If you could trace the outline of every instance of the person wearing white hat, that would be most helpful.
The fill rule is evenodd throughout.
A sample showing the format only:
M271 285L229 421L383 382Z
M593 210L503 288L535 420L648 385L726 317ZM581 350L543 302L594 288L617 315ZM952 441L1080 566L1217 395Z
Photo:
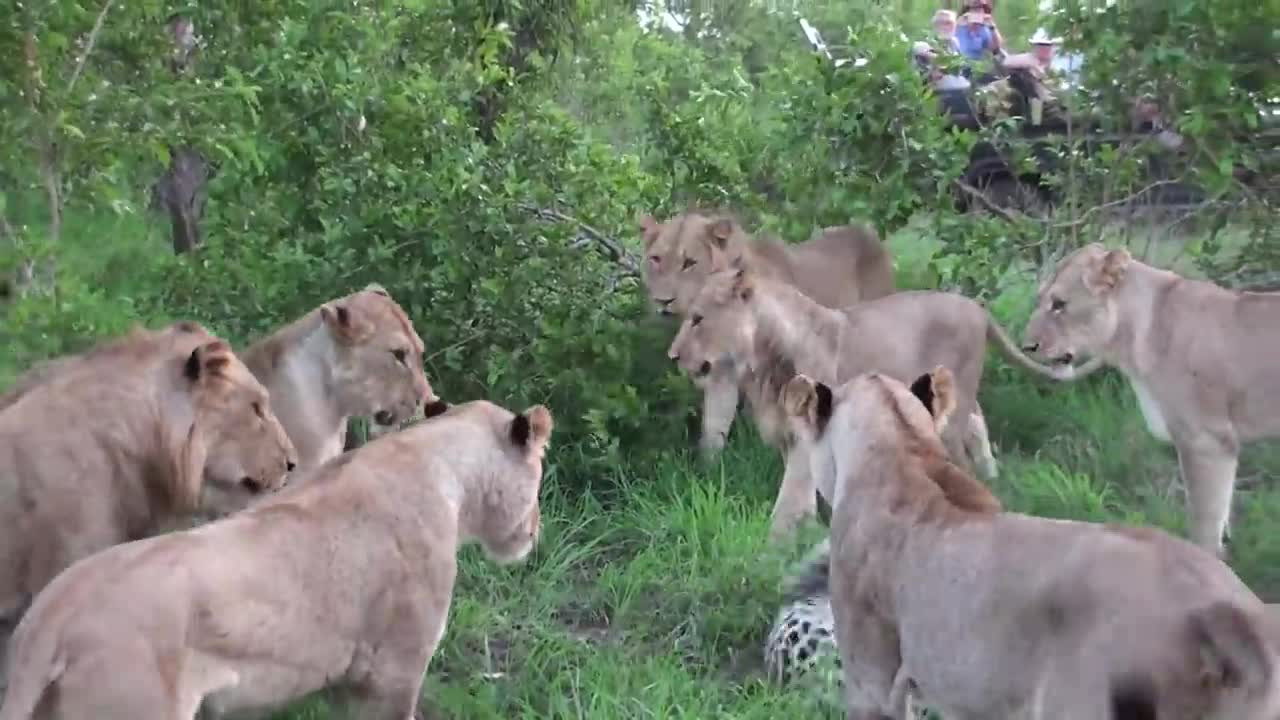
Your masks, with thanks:
M1036 61L1042 71L1049 71L1054 58L1054 52L1061 38L1051 38L1043 28L1038 28L1029 40Z

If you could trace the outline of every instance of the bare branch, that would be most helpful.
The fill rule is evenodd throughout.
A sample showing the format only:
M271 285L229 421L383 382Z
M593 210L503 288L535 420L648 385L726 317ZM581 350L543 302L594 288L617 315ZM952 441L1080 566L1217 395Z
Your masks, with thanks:
M1135 192L1116 200L1089 207L1078 217L1062 223L1053 224L1055 229L1070 229L1080 227L1092 215L1116 207L1128 204L1149 192L1159 187L1177 184L1181 180L1160 180L1149 184Z
M1019 212L1001 207L988 198L981 190L961 180L956 179L954 183L959 189L975 200L987 210L1008 222L1015 224L1028 217Z
M618 241L581 221L552 209L542 208L527 204L519 204L520 209L544 220L570 223L577 227L580 237L573 245L575 248L585 246L581 239L585 238L602 249L605 255L618 264L625 271L624 275L639 276L639 261Z
M81 75L89 57L95 47L97 38L104 24L106 17L115 0L106 0L96 18L94 25L91 30L86 41L85 46L78 60L67 86L67 95L73 89Z

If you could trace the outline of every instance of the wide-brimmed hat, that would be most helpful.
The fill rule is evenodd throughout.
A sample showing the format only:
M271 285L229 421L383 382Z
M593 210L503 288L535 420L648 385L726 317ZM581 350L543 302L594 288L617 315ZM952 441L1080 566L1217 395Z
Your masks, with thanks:
M1028 42L1033 45L1056 45L1060 43L1061 39L1059 38L1051 38L1047 33L1044 28L1039 28L1031 37Z

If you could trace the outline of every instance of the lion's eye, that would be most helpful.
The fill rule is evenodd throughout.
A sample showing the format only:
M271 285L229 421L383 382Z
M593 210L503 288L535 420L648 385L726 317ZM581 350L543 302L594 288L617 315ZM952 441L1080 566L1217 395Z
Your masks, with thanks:
M403 364L407 364L407 350L400 348L391 351L396 360Z
M682 269L686 270L690 268L696 264L696 260L688 257L685 257L682 264Z
M260 418L264 418L264 413L262 404L255 400L252 404L252 409L255 414Z
M1051 301L1050 308L1052 312L1059 313L1066 309L1066 301L1059 298L1053 298Z
M702 315L695 314L691 316L690 321L691 327L696 327L701 323L703 319Z

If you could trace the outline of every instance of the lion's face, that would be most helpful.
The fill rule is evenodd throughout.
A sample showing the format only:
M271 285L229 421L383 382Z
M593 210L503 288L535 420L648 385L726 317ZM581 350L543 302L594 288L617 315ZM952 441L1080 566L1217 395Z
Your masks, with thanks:
M526 558L536 545L540 531L540 510L539 495L542 476L542 462L553 427L552 416L545 406L536 405L518 415L498 405L485 401L473 401L452 406L442 413L437 413L422 426L430 426L438 422L453 423L466 428L464 439L457 440L458 454L465 457L465 466L479 478L471 484L476 497L468 500L460 521L491 559L501 564L518 562Z
M739 371L745 367L754 343L754 319L749 306L753 296L748 278L741 269L730 269L709 275L685 316L668 352L668 356L697 382L704 381L714 368L726 368Z
M684 315L710 273L723 268L723 251L731 235L740 231L736 225L726 220L718 220L694 213L685 213L660 224L648 215L640 222L646 255L642 275L650 300L660 315Z
M1123 279L1130 255L1124 250L1108 251L1100 245L1094 244L1081 249L1063 259L1050 279L1041 285L1037 294L1037 305L1028 322L1024 336L1024 349L1054 364L1069 364L1083 354L1095 354L1109 342L1116 332L1118 321L1116 288Z
M188 360L183 372L191 385L191 401L194 413L192 432L203 451L203 485L199 504L202 511L216 515L226 514L244 508L257 496L280 489L286 483L287 475L296 465L297 455L283 427L272 412L267 390L221 340L198 347Z
M795 441L802 452L807 451L813 480L819 488L834 488L837 479L836 452L849 445L849 437L873 443L872 438L883 435L882 428L897 425L914 437L937 437L942 432L955 405L954 377L948 369L940 367L915 379L910 386L881 373L864 373L834 388L801 374L791 379L783 389L783 403Z
M349 415L370 417L381 426L393 425L413 416L420 406L436 399L423 371L424 344L400 307L382 288L374 286L320 307L320 312L335 341L334 385L337 390L339 406Z
M536 503L524 521L520 523L506 536L493 539L484 544L486 552L491 559L500 564L509 564L523 561L530 553L538 540L540 529L540 508Z

